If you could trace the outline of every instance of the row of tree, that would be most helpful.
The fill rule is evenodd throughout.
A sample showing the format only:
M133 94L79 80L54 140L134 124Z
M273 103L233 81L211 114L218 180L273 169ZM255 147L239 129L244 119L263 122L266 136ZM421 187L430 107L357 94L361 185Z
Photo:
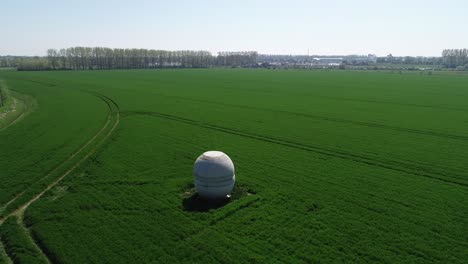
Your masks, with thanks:
M47 52L47 65L44 65L42 59L35 59L34 64L29 61L25 62L34 69L41 66L45 69L70 69L74 70L95 69L137 69L160 68L176 67L185 68L203 68L217 66L234 66L243 67L255 64L257 59L257 52L220 52L218 56L213 56L209 51L174 51L143 49L115 49L100 47L72 47L72 48L56 50L51 48ZM19 69L29 69L23 64L18 66Z
M30 71L47 70L51 70L52 68L50 64L48 59L43 57L22 57L20 58L16 58L13 62L13 67L15 67L19 70Z
M239 67L254 66L257 64L258 57L258 53L255 51L244 51L242 52L219 52L217 57L216 58L216 65L227 66L235 66Z
M311 63L316 56L296 55L260 55L253 51L245 52L219 52L217 57L206 51L174 51L143 49L115 49L100 47L73 47L65 49L48 49L46 57L16 57L10 56L0 57L0 67L15 67L19 70L48 70L67 69L71 70L90 69L132 69L165 68L173 67L184 68L230 67L256 67L262 63L283 63L290 64ZM448 68L461 68L468 69L468 49L447 49L442 52L442 57L395 57L391 55L375 59L379 63L422 65L442 65ZM343 56L343 62L349 65L359 65L364 62L368 64L373 61L364 56Z
M219 67L253 67L257 65L257 59L258 55L256 51L242 52L219 52L217 56L213 56L209 51L174 51L143 49L115 49L100 47L73 47L59 50L53 49L48 49L46 57L32 57L10 56L0 57L0 67L15 67L19 70L59 70L122 69L176 68L196 68Z
M464 67L464 68L468 69L468 49L444 49L442 53L443 64L447 67L450 68Z
M0 57L0 68L7 68L16 67L16 62L15 57L7 56L3 57Z

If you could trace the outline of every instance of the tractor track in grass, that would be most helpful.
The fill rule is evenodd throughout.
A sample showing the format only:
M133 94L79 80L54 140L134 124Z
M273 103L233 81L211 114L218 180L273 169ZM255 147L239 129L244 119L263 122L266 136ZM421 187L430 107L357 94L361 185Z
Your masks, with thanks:
M69 158L60 164L51 172L41 179L43 179L49 176L62 165L76 157L91 144L96 144L81 158L80 158L75 162L63 173L57 178L46 186L45 188L23 204L10 213L0 218L0 225L2 225L7 218L12 217L16 217L18 223L24 230L30 239L34 247L36 247L44 256L49 263L52 263L47 255L34 238L29 228L24 224L24 214L27 208L41 197L48 191L54 187L92 155L96 152L96 151L110 136L114 132L120 121L120 112L118 104L110 98L101 94L84 90L83 91L96 96L106 103L109 112L107 120L103 127L90 139L82 146L78 150L71 154ZM22 193L6 204L1 208L3 208L17 199ZM0 239L0 254L2 254L2 249L4 249L2 241ZM10 262L11 258L5 253ZM111 126L109 130L105 129ZM103 137L99 139L100 136L104 136Z
M67 158L60 163L53 167L51 171L41 178L38 181L43 180L50 176L54 173L61 168L62 165L72 160L79 154L87 147L104 131L111 121L109 117L108 118L108 119L102 128L90 139L83 144L79 149L74 152ZM24 190L11 200L2 206L0 208L0 213L2 213L5 208L19 198L24 194L26 190ZM2 220L8 218L6 217L4 218L0 218L0 225L2 222Z
M6 207L7 207L16 200L23 195L25 191L23 191L18 194L12 199L0 207L0 215L3 212Z
M108 114L108 119L103 127L90 139L81 145L81 147L70 155L70 156L58 164L53 167L45 176L39 179L40 181L45 179L57 171L64 164L72 160L77 155L92 143L106 128L111 121L109 117L112 113L112 108L109 102L115 106L119 110L118 104L110 98L101 94L82 89L76 89L89 94L91 94L99 98L106 103L109 109L111 109L109 116ZM22 192L18 194L11 200L4 204L0 206L0 225L2 221L8 217L2 217L1 213L6 209L8 205L12 203L23 195L27 190L23 190ZM51 87L56 87L56 84L49 83L33 80L27 80L17 79L24 81L31 82ZM9 90L16 91L14 92L20 93L17 90L9 88ZM120 118L120 112L118 112L119 116ZM16 79L15 77L11 79ZM0 129L1 130L5 128Z
M345 124L375 128L391 131L401 132L419 135L450 139L453 140L468 141L468 136L445 133L404 127L387 125L378 123L358 121L313 114L312 114L275 109L272 109L252 106L218 102L219 101L213 101L202 99L188 98L183 96L169 95L158 93L155 94L159 96L195 102L207 103L231 107L245 109L276 113L312 119ZM434 106L391 103L391 104L420 107L468 112L468 110L464 109ZM22 80L49 86L54 88L57 84L50 83L34 80ZM387 102L367 100L347 99L338 98L340 100L349 100L353 101L356 100L360 102L385 103L390 103ZM317 96L319 97L337 99L337 98L327 96Z
M280 94L289 96L294 95L292 96L309 97L322 98L337 101L343 101L363 103L380 104L400 106L407 107L429 109L446 110L462 112L468 112L468 108L453 107L449 106L439 105L416 104L412 103L396 102L387 101L372 99L364 99L344 97L340 97L324 95L319 94L293 91L288 88L286 90L276 91L275 94ZM250 87L248 88L236 87L236 89L254 92L267 94L271 94L271 89L254 89ZM183 99L196 101L200 99L195 99L179 96L170 96L171 97L178 97L181 99ZM155 79L150 80L146 79L144 80L138 80L140 81L153 84ZM215 89L221 89L228 90L232 88L228 87L219 87L219 86ZM163 94L157 94L160 96L168 96ZM285 84L285 86L289 87L289 83ZM217 103L212 101L211 101L206 102ZM226 80L220 80L224 82Z
M343 150L337 150L325 147L305 144L258 134L225 127L218 126L168 114L146 111L128 111L120 113L123 115L143 115L152 116L160 118L184 123L212 130L262 141L312 152L319 154L342 159L364 164L366 165L379 167L416 176L433 179L447 183L454 184L463 187L468 187L468 181L464 180L463 175L452 174L446 174L430 170L426 167L407 162L389 159L379 159L363 155L351 153Z
M319 115L296 112L276 109L271 109L252 106L217 102L208 100L189 98L181 96L175 96L160 94L156 95L166 97L189 101L213 104L237 108L244 109L248 109L267 112L276 113L311 119L331 122L345 124L349 124L353 125L380 129L407 133L448 139L455 140L468 141L468 136L445 133L432 131L409 128L381 124L369 122L358 121Z

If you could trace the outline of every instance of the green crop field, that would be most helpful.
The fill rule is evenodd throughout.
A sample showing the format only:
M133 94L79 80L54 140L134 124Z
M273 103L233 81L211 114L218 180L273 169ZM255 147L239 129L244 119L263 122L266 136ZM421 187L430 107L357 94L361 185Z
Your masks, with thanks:
M0 129L0 262L31 263L225 263L467 263L468 252L468 75L443 74L424 75L407 73L376 72L219 69L192 69L188 70L141 70L28 72L0 71L0 77L12 97L24 106L16 111L25 113L21 119ZM194 160L206 150L221 150L231 157L236 167L237 198L221 207L201 212L187 206L193 183L192 169Z

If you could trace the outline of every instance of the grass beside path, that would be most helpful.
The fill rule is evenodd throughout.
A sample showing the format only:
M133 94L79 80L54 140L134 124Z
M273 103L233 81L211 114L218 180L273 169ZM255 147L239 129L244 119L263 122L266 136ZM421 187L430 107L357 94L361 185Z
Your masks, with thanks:
M10 256L14 263L49 263L48 261L39 249L37 248L25 229L19 224L16 217L9 217L3 224L0 228L0 233L2 242L5 248L6 253Z
M8 256L7 255L4 248L2 243L1 242L0 240L0 264L7 264L12 263ZM1 237L0 239L1 241Z
M5 83L0 80L0 91L1 95L0 114L0 130L5 129L10 126L22 119L26 114L33 110L35 106L35 101L32 97L18 93L18 92L8 89Z

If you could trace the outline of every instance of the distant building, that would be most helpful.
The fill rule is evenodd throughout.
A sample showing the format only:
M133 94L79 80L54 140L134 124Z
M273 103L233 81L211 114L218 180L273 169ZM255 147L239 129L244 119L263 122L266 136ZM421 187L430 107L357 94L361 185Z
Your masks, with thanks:
M313 63L317 65L330 66L338 66L342 63L344 59L342 58L337 58L328 57L324 58L313 58Z

